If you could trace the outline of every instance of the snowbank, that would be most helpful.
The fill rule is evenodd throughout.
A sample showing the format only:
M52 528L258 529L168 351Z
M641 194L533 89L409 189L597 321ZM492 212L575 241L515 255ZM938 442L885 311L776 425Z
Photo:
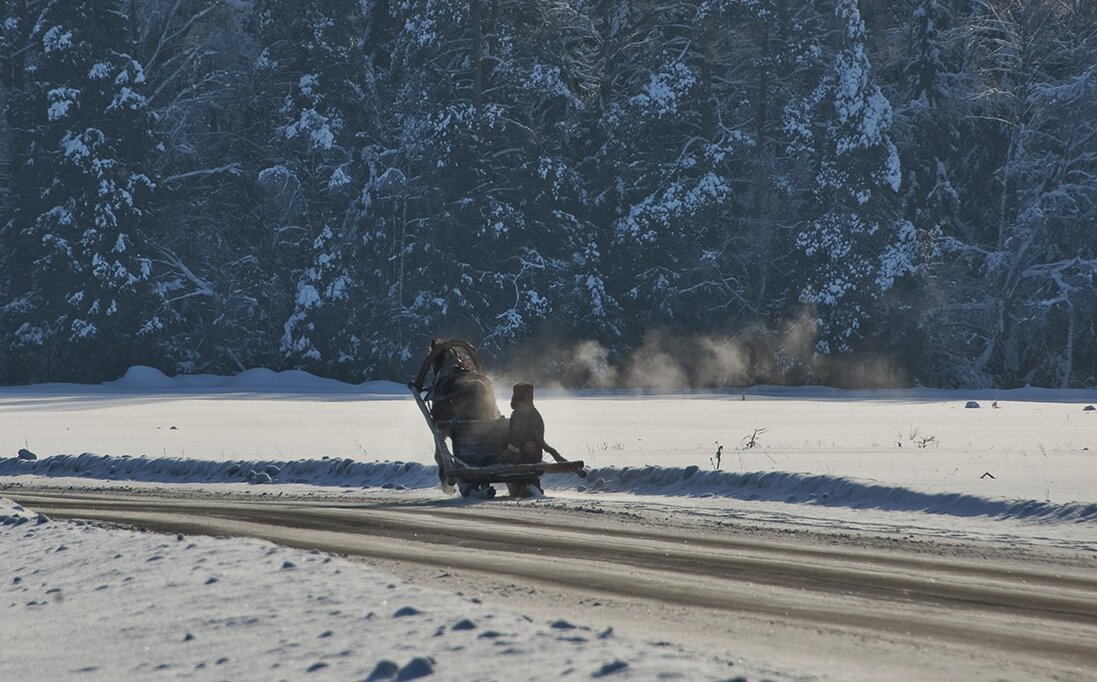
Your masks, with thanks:
M581 493L624 493L649 496L728 499L924 513L965 517L1024 520L1045 523L1097 523L1097 503L1056 503L1045 501L996 499L963 493L930 492L854 478L775 471L745 473L702 470L698 467L604 467L591 470L586 480L560 474L544 477L546 487L557 490L574 490ZM176 484L207 483L298 484L357 488L424 489L438 486L436 467L413 462L358 462L351 459L243 460L221 462L182 458L116 457L86 453L79 455L59 455L32 462L15 458L0 459L0 476L30 475Z
M12 501L5 498L0 498L0 527L7 527L20 526L28 523L37 525L47 522L48 518L35 512L26 509L20 505Z
M585 481L575 483L573 479L554 478L549 485L593 493L604 492L695 497L721 497L752 501L779 502L890 511L917 512L967 517L978 516L1002 519L1019 519L1046 522L1079 523L1097 523L1097 503L1054 503L1041 501L996 499L961 493L933 493L852 478L773 471L740 473L717 471L701 471L699 467L671 468L650 466L635 468L601 468L592 470Z
M156 368L144 366L133 366L119 379L98 385L72 384L44 384L28 386L0 388L0 391L28 391L69 394L108 393L254 393L338 395L343 394L364 394L372 396L396 395L404 398L408 392L405 385L388 381L370 381L359 384L351 384L332 379L320 377L298 370L276 371L264 368L249 369L236 375L227 376L203 374L168 376Z
M359 462L349 459L301 459L288 461L254 460L214 461L173 457L157 458L99 455L90 452L77 455L59 455L33 461L10 458L0 459L0 476L33 475L51 477L66 477L178 484L187 483L269 483L351 487L379 487L403 489L426 488L439 484L435 467L413 462Z

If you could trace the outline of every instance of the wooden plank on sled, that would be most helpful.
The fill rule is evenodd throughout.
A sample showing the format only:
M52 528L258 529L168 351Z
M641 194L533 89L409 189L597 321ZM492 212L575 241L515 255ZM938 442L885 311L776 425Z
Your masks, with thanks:
M507 465L503 464L480 467L472 467L452 470L447 472L448 476L455 479L468 480L502 481L509 479L536 477L546 473L581 473L585 464L581 461L570 461L562 463L548 463Z

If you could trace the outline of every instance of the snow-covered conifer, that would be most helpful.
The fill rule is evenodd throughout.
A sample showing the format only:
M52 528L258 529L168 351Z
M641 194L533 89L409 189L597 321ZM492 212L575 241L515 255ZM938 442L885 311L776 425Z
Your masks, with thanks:
M827 353L850 351L857 346L873 322L873 307L912 267L914 227L898 215L895 198L902 182L899 154L888 133L892 120L892 106L871 78L864 23L856 0L839 0L836 4L835 55L823 69L817 86L802 101L791 104L786 111L786 128L791 136L789 152L807 161L813 178L807 214L796 241L804 283L800 299L816 309L819 331L818 350Z
M158 298L151 284L153 249L147 236L153 217L156 182L147 174L154 145L152 121L146 107L146 80L141 64L115 42L126 33L128 17L112 3L76 0L45 6L30 33L22 85L10 96L8 117L21 142L15 174L19 203L11 228L21 264L15 297L20 300L8 324L15 326L12 342L22 354L39 355L31 363L45 375L52 363L63 361L121 366L158 330L156 314Z

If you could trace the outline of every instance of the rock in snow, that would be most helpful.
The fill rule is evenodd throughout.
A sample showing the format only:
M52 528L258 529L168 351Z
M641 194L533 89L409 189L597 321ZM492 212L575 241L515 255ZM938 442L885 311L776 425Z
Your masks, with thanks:
M381 660L376 665L370 675L366 678L365 682L387 682L395 679L399 671L399 667L395 662L388 660Z
M20 448L17 453L17 457L22 460L27 460L32 461L38 459L36 454L25 448Z
M616 673L622 671L628 667L628 663L621 660L617 660L605 664L597 671L592 674L592 677L597 678L605 677Z
M399 670L396 678L397 682L403 682L429 676L434 673L434 660L428 657L415 657Z

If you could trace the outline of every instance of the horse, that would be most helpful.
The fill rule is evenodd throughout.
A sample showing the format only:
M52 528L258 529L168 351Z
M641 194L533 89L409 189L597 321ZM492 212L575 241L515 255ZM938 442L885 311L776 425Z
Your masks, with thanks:
M491 380L476 365L465 349L457 346L447 348L438 354L432 365L433 381L427 397L431 401L431 415L435 422L447 422L451 420L495 420L501 416L495 398L495 391ZM430 346L431 354L440 345L444 343L444 339L432 339Z

